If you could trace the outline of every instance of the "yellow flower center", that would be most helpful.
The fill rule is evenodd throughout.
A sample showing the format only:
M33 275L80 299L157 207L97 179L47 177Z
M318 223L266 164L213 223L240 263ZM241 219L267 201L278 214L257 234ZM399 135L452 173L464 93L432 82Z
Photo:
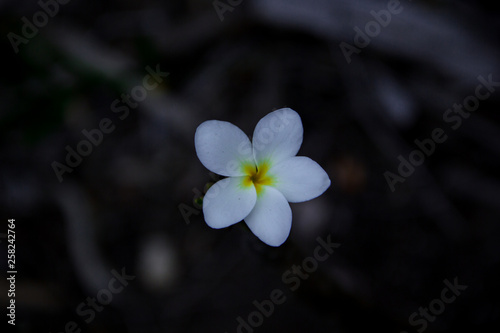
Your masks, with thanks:
M262 191L264 186L269 186L274 184L275 180L273 176L268 173L271 164L265 161L260 163L260 164L256 166L252 164L244 164L243 169L246 175L243 179L243 186L247 187L253 185L255 186L258 196Z

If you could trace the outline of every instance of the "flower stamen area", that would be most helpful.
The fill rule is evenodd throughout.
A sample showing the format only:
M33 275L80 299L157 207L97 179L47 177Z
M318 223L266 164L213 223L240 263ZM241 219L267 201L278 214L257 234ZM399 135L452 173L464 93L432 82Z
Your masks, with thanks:
M273 176L268 173L271 164L265 161L256 166L253 164L244 164L243 169L246 175L243 180L243 186L250 187L248 186L254 185L256 189L258 196L262 191L264 186L269 186L273 185L275 181Z

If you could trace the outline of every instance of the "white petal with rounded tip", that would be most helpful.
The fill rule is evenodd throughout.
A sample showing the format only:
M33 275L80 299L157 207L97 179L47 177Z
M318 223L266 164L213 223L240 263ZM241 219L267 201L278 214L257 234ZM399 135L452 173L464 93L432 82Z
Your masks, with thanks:
M289 202L301 202L310 200L320 195L330 186L331 182L327 174L320 165L308 157L299 156L287 159L271 167L269 174L275 176L275 182L274 186L282 193Z
M257 197L255 186L242 186L243 177L230 177L219 181L210 187L203 199L203 212L206 223L211 227L217 229L227 227L241 221L251 212L255 205Z
M244 174L241 166L243 162L254 163L251 143L247 135L236 126L228 122L213 120L202 122L197 129L195 135L195 147L198 158L206 168L215 173L225 176L243 176Z
M252 140L254 158L258 162L267 159L271 159L274 164L282 160L296 155L300 148L303 138L303 128L300 116L293 110L289 108L284 108L271 112L260 120L255 128Z
M290 206L284 196L276 189L265 185L258 198L255 206L249 215L244 220L252 232L261 240L265 243L271 246L278 246L284 243L290 232L292 220L292 214Z

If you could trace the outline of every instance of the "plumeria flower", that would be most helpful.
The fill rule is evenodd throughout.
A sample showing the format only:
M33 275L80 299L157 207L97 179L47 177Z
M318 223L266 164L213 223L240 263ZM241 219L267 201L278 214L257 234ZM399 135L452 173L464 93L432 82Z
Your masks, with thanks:
M254 131L252 142L242 130L229 122L213 120L206 121L197 128L195 135L195 146L197 155L203 165L212 172L227 177L217 182L209 188L203 200L203 210L205 221L210 227L218 229L227 227L244 220L252 232L265 243L271 246L280 246L287 238L291 230L292 214L289 202L293 203L307 201L319 196L330 186L330 180L326 172L315 162L308 157L296 156L303 141L303 129L301 119L297 112L289 108L283 108L268 114L259 121Z

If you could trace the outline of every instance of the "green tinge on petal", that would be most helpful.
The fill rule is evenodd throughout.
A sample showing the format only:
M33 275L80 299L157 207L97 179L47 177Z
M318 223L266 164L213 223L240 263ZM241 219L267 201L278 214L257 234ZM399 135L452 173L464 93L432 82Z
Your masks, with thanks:
M243 177L242 186L246 187L254 185L258 196L260 195L264 186L270 186L274 185L275 181L275 177L268 172L271 167L271 163L266 160L260 163L256 166L252 164L243 164L242 167L246 175Z

